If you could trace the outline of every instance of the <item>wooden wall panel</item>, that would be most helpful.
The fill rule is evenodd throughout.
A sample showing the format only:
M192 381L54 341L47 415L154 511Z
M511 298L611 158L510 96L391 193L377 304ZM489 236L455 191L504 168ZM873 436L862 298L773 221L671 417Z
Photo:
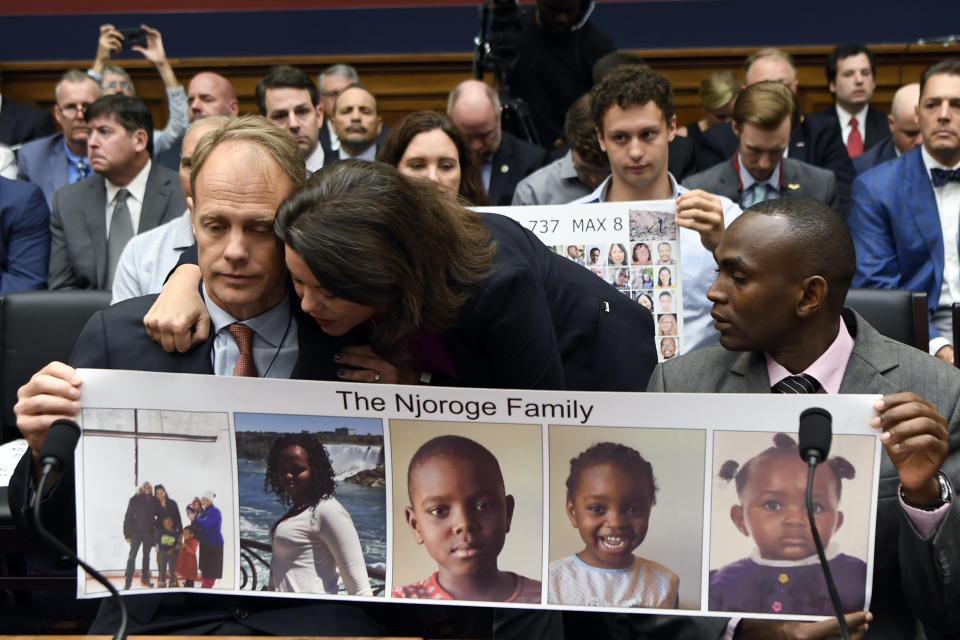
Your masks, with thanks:
M322 56L289 58L172 59L171 63L185 86L193 74L203 70L217 70L234 82L243 112L256 112L254 93L256 82L271 65L284 63L298 66L313 77L332 63L346 62L357 68L363 80L378 96L384 121L391 125L410 112L420 109L445 109L447 92L459 81L471 76L471 56L467 54L410 54L406 55ZM742 62L752 50L744 48L720 49L636 50L652 67L666 75L674 85L678 123L683 124L696 120L701 115L697 102L697 89L702 78L716 69L729 69L742 79ZM904 56L902 47L894 45L870 45L876 56L878 85L873 102L875 107L887 111L893 94L901 82L917 81L925 67L949 54L937 45L915 46ZM69 68L87 68L89 61L78 61L1 63L3 94L12 98L41 105L52 110L54 99L53 88L63 71ZM800 82L799 97L804 111L816 111L832 104L823 68L830 50L829 46L785 47L795 58ZM136 61L126 65L141 95L149 105L159 126L167 119L162 83L152 67L147 61Z

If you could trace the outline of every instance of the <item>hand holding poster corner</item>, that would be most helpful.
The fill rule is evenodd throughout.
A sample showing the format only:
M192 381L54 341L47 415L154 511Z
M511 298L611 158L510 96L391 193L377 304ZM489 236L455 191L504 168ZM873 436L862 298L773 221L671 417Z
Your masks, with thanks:
M676 222L676 200L666 200L620 203L545 205L509 207L482 207L482 211L491 211L511 218L529 230L555 252L589 269L636 302L645 306L654 314L658 358L661 362L682 352L681 347L684 343L682 257Z
M795 437L799 413L814 404L832 412L834 435L830 462L819 467L815 487L821 531L848 610L869 607L880 452L879 440L869 426L874 396L841 395L645 394L454 389L84 370L82 436L77 452L78 552L122 588L133 550L132 593L158 593L140 582L158 583L159 541L149 547L148 577L144 581L141 551L125 540L124 520L139 486L162 484L200 545L179 543L175 556L196 554L201 578L212 578L212 592L275 596L369 600L451 597L481 605L809 619L831 614L796 493L806 481L806 467L784 433ZM327 472L303 451L310 475L332 477L334 492L315 501L302 501L305 486L282 469L302 452L288 442L304 433L324 443ZM195 534L211 506L219 513L219 537ZM78 577L78 597L101 597L107 593L83 572ZM199 514L188 509L195 496L205 498ZM780 486L776 507L764 489ZM601 513L622 507L613 523Z

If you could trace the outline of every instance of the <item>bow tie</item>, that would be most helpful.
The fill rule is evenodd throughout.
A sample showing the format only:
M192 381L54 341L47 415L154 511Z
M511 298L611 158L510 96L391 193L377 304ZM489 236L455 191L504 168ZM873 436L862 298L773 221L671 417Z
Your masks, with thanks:
M939 187L945 185L947 182L954 181L960 182L960 169L947 170L936 168L931 168L932 182L935 187Z

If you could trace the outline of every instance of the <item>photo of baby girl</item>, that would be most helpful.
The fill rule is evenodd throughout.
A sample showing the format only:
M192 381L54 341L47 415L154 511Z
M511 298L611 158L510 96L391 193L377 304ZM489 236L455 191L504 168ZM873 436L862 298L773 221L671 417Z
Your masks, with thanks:
M745 556L718 566L712 552L709 588L709 609L719 611L812 615L834 615L808 521L805 498L809 466L800 456L795 438L786 434L727 432L715 434L716 447L737 452L736 459L714 459L719 488L714 497L714 549L720 546L730 551L729 532L731 523L742 539L750 540L751 548ZM863 461L844 457L835 442L829 458L816 469L813 486L814 517L845 612L861 610L865 605L866 570L864 542L863 515L859 506L870 502L857 495L849 496L858 477L857 466L870 471L869 458ZM716 508L718 497L732 492L736 495L724 519L723 509ZM841 542L840 533L849 529L852 536ZM863 436L835 436L838 440ZM765 440L766 446L757 448Z

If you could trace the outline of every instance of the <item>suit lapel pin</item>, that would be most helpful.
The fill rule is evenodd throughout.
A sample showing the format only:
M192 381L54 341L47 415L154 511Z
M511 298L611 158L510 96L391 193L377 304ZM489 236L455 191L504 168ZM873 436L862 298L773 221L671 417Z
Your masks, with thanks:
M797 183L789 183L786 187L790 190L798 190L801 186Z
M507 164L503 164L500 168L501 173L505 173L504 174L509 172L509 167Z

